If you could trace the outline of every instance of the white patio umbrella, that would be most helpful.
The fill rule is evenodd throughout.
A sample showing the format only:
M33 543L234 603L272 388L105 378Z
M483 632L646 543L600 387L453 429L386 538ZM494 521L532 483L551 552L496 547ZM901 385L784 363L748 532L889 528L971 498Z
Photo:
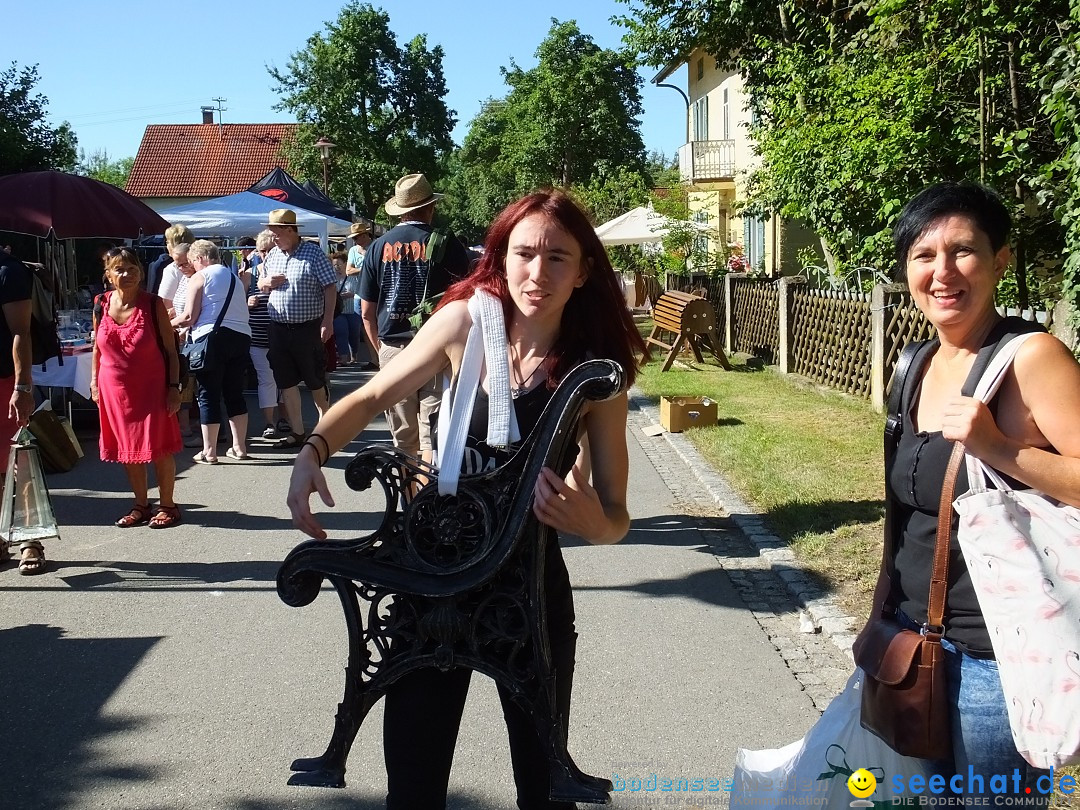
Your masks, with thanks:
M642 206L633 209L595 228L601 243L608 245L634 245L658 242L668 235L671 227L676 224L684 224L700 231L708 231L708 226L703 223L675 220L665 216L648 207Z

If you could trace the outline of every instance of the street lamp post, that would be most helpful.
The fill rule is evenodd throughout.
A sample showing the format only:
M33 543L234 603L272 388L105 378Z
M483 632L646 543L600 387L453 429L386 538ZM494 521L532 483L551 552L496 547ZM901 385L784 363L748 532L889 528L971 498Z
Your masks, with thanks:
M325 137L321 137L314 145L319 151L321 157L323 169L323 191L329 196L328 184L329 170L328 172L330 152L336 145Z

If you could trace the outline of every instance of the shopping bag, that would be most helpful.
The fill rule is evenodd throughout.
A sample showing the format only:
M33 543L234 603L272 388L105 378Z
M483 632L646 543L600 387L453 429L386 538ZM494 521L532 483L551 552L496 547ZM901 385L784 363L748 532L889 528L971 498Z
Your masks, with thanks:
M1033 766L1048 769L1080 762L1080 509L1061 504L1034 490L1011 490L996 472L968 456L968 475L972 488L954 503L960 517L958 537L991 639L1008 708L1012 736L1020 754ZM997 489L986 490L985 480L992 481Z
M1011 731L1018 751L1032 766L1048 769L1080 762L1080 509L1063 504L1033 489L1015 490L992 468L970 455L965 457L970 490L955 500L954 506L959 515L958 538L990 636L1009 713ZM986 403L994 396L1019 347L1031 335L1021 335L999 350L975 390L974 397Z
M28 428L35 439L39 449L44 470L51 473L70 471L82 455L80 447L72 432L65 428L65 422L51 409L51 405L47 400L30 416Z
M860 721L864 673L857 667L842 693L834 699L804 738L779 749L752 750L738 749L729 807L747 807L783 810L793 807L813 807L836 808L853 806L883 808L894 806L890 780L899 775L906 785L912 775L928 776L927 761L898 755L875 735L863 728ZM849 777L859 769L869 770L879 782L873 793L858 800L863 803L852 805L856 799L847 786Z

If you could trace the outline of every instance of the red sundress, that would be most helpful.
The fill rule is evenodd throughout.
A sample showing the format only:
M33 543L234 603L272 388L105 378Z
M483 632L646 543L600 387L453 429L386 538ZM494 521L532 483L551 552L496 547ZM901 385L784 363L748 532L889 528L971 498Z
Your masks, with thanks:
M109 314L110 291L104 295L102 315L94 338L99 356L97 379L101 430L99 444L101 460L125 463L144 463L181 451L182 445L177 416L168 414L165 361L155 333L153 297L142 290L128 320L123 324L116 323Z

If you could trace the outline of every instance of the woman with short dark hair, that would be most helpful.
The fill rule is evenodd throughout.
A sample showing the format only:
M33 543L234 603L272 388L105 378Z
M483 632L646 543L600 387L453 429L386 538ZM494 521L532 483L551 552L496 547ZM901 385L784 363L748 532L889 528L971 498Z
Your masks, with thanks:
M914 303L936 329L937 338L921 368L912 367L901 407L901 437L885 477L897 527L892 538L894 577L883 570L875 597L875 610L886 604L896 608L899 624L910 629L925 628L941 493L953 442L961 442L968 453L1015 482L1016 488L1032 488L1064 503L1080 506L1080 366L1063 343L1035 324L998 315L994 293L1009 264L1010 215L995 191L970 183L938 183L920 192L906 205L894 230L898 279L906 281ZM1046 797L1036 786L1037 779L1050 773L1030 766L1019 754L1012 738L1007 705L980 600L992 595L977 593L956 537L957 517L953 515L942 647L945 651L952 734L952 759L935 765L950 786L952 774L1022 774L1017 790L1029 788L1031 804L1044 807ZM961 392L981 348L1027 332L1037 332L1022 345L996 396L986 404ZM969 489L963 465L954 490L959 494Z

